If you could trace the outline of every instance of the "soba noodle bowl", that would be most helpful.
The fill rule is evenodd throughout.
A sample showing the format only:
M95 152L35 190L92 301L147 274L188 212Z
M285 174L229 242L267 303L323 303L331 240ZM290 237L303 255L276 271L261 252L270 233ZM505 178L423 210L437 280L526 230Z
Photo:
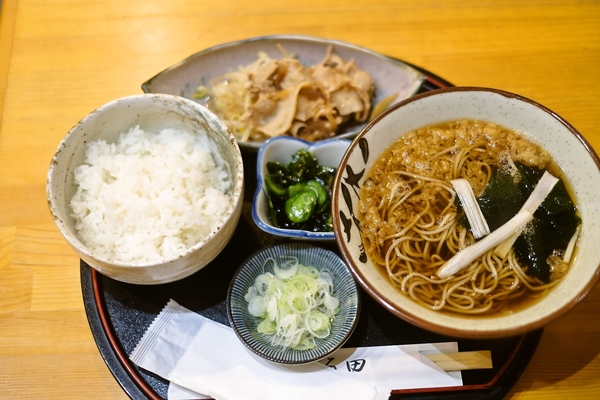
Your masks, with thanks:
M429 308L467 314L489 314L499 312L510 312L516 299L542 296L558 283L569 266L559 262L547 282L534 277L511 249L505 257L498 256L491 250L467 267L452 276L442 279L435 274L445 262L462 249L475 242L473 235L460 221L463 215L450 180L464 178L469 181L476 196L480 196L496 169L510 169L517 163L546 170L556 174L560 172L547 152L521 134L491 123L466 119L421 128L405 134L381 155L372 167L361 189L359 205L359 217L365 250L371 261L379 267L397 289Z

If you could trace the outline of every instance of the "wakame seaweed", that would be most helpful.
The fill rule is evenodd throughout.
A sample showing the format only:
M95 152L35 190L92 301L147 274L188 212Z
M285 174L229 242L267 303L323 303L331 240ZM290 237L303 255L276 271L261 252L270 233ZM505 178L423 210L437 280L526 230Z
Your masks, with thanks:
M546 260L556 249L565 250L580 221L575 206L570 197L563 181L559 180L550 193L534 214L533 220L514 243L515 253L521 262L529 266L532 274L543 281L548 282L550 278L550 267ZM515 163L517 170L515 174L497 168L477 201L491 231L501 226L517 214L534 189L545 170L535 167L529 167L519 163ZM469 228L468 220L463 217L460 223Z
M309 151L301 149L294 154L290 163L286 164L275 162L268 162L265 183L271 221L276 227L288 229L298 229L317 232L329 232L333 230L330 206L332 189L336 168L319 165L318 161L314 155Z

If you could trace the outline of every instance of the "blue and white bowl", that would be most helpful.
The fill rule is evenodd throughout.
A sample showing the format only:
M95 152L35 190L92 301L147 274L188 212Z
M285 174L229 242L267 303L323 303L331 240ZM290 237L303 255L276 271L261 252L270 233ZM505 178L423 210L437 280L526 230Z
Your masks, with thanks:
M264 359L281 364L305 364L325 358L343 345L351 335L357 325L360 308L360 299L357 286L347 266L337 254L329 250L301 242L291 242L267 247L250 256L240 267L232 279L227 296L227 310L230 323L235 333L247 348ZM248 290L255 282L257 276L265 272L272 272L272 263L264 265L269 258L279 258L283 256L295 256L301 264L314 266L320 270L328 270L333 278L334 295L339 299L339 312L333 320L330 334L325 338L316 340L316 344L313 349L305 350L295 350L271 344L271 336L257 332L257 327L261 319L252 315L248 311L248 303L245 299Z
M278 228L273 225L270 219L267 198L264 185L264 178L267 173L267 162L279 162L284 165L292 161L292 156L300 149L307 149L315 155L320 165L328 166L337 168L343 156L350 144L351 140L329 139L312 143L292 137L281 136L269 139L260 147L257 158L257 187L254 197L252 208L252 218L261 230L278 237L301 240L335 242L334 232L315 232L303 230Z

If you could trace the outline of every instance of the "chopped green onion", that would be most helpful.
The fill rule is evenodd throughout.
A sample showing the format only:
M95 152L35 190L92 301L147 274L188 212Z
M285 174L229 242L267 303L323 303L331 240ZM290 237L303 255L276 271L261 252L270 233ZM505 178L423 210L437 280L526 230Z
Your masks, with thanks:
M254 285L249 288L245 298L248 303L248 312L252 315L262 319L257 328L258 332L267 335L272 336L271 343L278 346L289 347L296 350L312 349L315 345L315 338L325 338L330 334L332 321L339 310L339 299L334 295L333 280L330 274L326 271L319 271L316 267L301 265L295 257L287 257L283 262L279 263L273 258L268 259L265 264L273 263L274 273L266 272L258 276L255 280Z
M274 272L276 276L282 279L288 279L297 274L299 265L297 259L293 258L282 264L281 269L273 259L274 265Z

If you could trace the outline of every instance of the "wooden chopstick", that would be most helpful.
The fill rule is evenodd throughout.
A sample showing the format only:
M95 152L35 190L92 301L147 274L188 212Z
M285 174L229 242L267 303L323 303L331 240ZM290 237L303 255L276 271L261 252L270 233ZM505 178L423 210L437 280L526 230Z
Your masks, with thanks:
M453 353L425 354L425 356L434 362L445 371L457 371L477 369L492 369L492 365L491 352L487 350L482 350L480 351L459 352Z

